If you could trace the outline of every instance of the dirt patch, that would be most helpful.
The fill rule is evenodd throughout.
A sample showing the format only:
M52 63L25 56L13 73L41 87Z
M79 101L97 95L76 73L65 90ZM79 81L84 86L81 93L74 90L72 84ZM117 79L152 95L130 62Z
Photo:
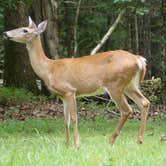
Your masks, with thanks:
M0 104L0 121L3 121L8 119L19 120L25 120L29 118L56 118L63 117L63 105L53 100L50 100L46 101L40 101L21 103L17 104L13 103L8 103L4 105ZM102 110L100 107L100 109L88 108L78 107L78 118L89 120L95 120L97 116L102 116L105 118L111 119L115 117L119 117L120 113L117 108L110 110L107 107ZM162 120L166 120L166 106L162 105L155 105L157 106L152 106L149 112L149 117L154 117L159 116ZM138 109L134 108L134 113L129 117L131 118L140 119L140 112Z

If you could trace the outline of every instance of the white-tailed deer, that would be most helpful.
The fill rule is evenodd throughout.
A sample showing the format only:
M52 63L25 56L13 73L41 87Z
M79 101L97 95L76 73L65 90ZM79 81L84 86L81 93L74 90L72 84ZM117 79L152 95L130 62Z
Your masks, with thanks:
M77 117L76 96L83 94L89 94L95 92L98 88L103 88L107 91L119 108L121 112L121 116L117 125L110 138L109 142L113 144L120 131L128 117L132 113L132 109L128 103L125 96L127 96L133 100L137 104L141 111L141 119L137 142L142 144L143 140L145 127L150 103L142 94L139 89L139 83L143 80L145 75L146 69L145 59L143 57L134 55L126 51L120 50L112 51L101 53L91 56L86 56L79 58L68 58L56 60L52 60L47 58L44 53L41 42L40 38L40 34L46 30L47 21L41 22L37 27L29 16L29 27L23 27L2 33L5 37L16 42L25 43L28 51L31 64L33 69L38 76L44 81L51 93L56 94L63 100L64 106L64 120L66 135L66 140L69 145L69 134L70 116L72 121L74 130L74 143L75 147L79 147L79 137L77 125Z

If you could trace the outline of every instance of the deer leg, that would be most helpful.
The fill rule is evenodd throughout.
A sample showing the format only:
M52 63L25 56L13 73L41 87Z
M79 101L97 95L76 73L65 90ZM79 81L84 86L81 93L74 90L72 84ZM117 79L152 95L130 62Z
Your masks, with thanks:
M77 123L77 111L76 104L75 93L70 92L72 93L67 93L65 96L66 108L67 110L70 114L73 125L74 135L74 144L76 148L79 148L79 137Z
M114 93L116 94L116 97L113 93L111 94L113 99L119 108L121 112L121 116L118 123L111 136L109 140L109 143L112 144L116 141L115 140L119 134L121 129L122 129L122 128L128 117L132 112L132 109L128 103L124 95L122 94L118 96L117 95L119 93Z
M144 96L138 88L133 86L132 88L126 90L126 92L125 92L127 96L133 100L138 106L141 111L141 119L138 135L137 143L139 143L139 144L143 143L144 135L145 128L146 126L146 122L147 118L150 105L150 103L148 99Z
M70 122L70 113L67 109L67 105L65 101L63 101L64 105L64 124L66 136L66 144L69 145L70 141L70 134L69 130Z

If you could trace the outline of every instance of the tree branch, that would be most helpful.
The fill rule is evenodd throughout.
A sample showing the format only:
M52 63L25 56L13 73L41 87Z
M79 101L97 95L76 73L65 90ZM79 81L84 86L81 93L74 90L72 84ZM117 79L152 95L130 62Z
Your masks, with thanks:
M77 38L77 32L78 22L79 14L80 10L81 0L78 0L78 2L76 12L75 20L74 33L74 56L78 55L77 54L78 47Z
M118 16L114 23L109 29L102 39L95 48L91 51L91 55L94 55L104 44L108 39L109 37L117 26L120 21L122 17L125 12L125 9L121 10L121 11Z

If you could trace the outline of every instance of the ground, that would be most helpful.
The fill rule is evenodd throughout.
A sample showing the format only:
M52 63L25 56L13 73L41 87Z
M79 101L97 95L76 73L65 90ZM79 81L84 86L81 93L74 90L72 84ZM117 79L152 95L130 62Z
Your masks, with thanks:
M101 117L97 117L95 121L91 120L80 120L79 127L81 142L81 148L78 150L73 147L73 138L70 146L68 148L65 144L65 140L63 120L62 118L52 119L29 119L25 121L16 121L8 120L1 123L0 128L0 166L39 166L43 166L47 165L52 166L117 166L162 166L166 165L166 132L165 121L158 117L148 120L146 133L145 134L145 142L141 145L137 145L136 142L137 133L139 125L139 120L128 120L114 146L108 145L108 138L114 127L117 122L116 118L111 120Z
M148 118L144 144L140 145L136 144L138 130L140 121L140 113L135 105L131 104L134 110L134 114L129 119L122 130L122 132L113 146L109 145L108 140L111 133L114 129L120 115L118 110L114 104L109 102L109 100L104 103L105 99L101 98L101 97L96 100L93 98L78 99L78 108L79 130L81 142L81 146L79 150L75 149L73 145L73 133L71 127L71 144L68 148L65 143L65 136L63 120L63 107L61 103L54 98L50 97L47 98L42 96L38 97L24 90L17 89L1 88L0 95L0 166L70 166L166 166L166 109L165 105L154 104L151 101L151 107Z

